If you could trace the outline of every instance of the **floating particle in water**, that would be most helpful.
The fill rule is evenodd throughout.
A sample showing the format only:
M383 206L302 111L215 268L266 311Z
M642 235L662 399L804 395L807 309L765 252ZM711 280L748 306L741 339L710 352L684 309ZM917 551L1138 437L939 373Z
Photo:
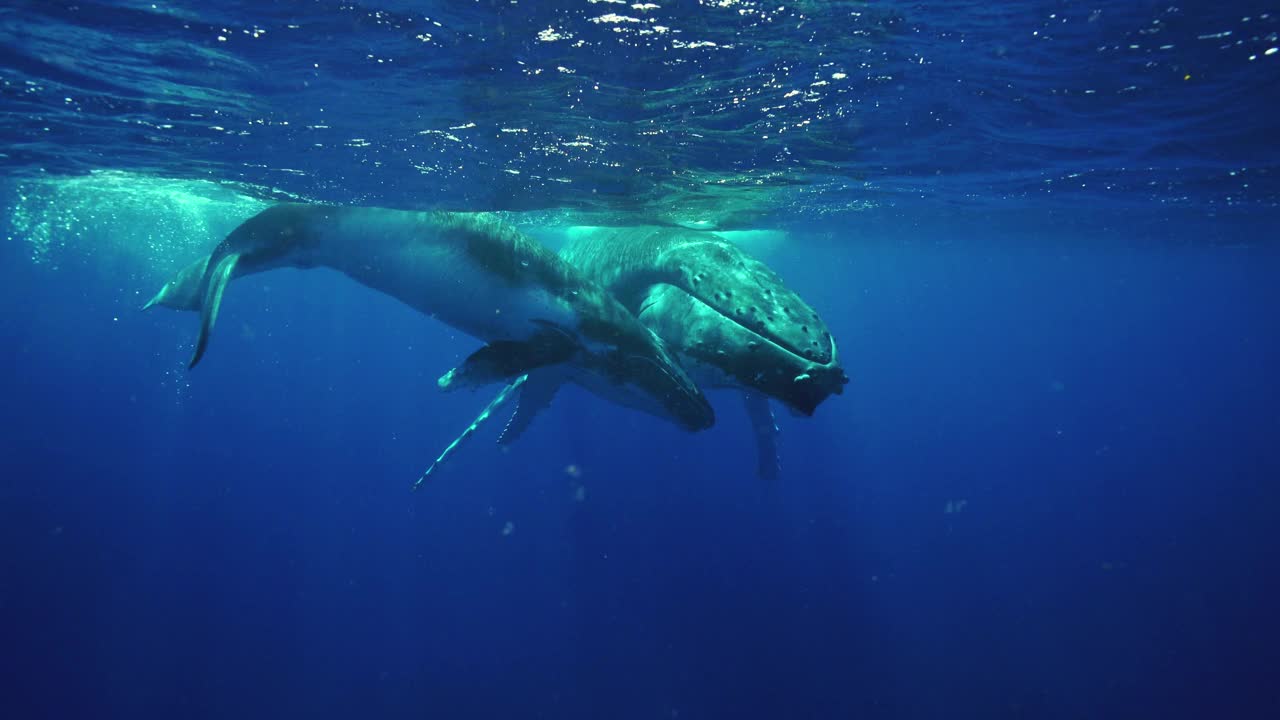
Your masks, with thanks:
M504 525L501 531L503 536L508 536L512 535L515 529L515 524L511 521L507 521Z

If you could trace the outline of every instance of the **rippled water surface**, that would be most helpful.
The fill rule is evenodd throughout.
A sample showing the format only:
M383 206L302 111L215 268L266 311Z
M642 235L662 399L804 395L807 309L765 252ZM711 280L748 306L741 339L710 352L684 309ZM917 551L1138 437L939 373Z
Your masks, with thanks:
M1270 88L1280 82L1280 13L1262 3L1121 3L1019 2L877 3L822 0L770 3L741 0L657 3L595 2L174 2L10 1L0 12L0 157L11 174L76 173L106 167L171 176L233 181L313 199L399 206L483 209L573 208L607 213L628 212L679 222L751 223L761 216L825 213L919 197L954 203L1174 204L1209 209L1273 206L1277 201L1276 113Z

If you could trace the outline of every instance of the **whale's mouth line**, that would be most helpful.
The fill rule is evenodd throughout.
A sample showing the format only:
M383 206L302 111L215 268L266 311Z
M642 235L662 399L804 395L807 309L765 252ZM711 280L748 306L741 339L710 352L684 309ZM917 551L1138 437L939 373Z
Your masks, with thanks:
M826 363L819 363L781 344L772 337L762 334L757 330L746 325L731 315L726 314L694 295L675 285L667 285L672 289L683 294L693 302L701 306L762 342L793 358L799 363L813 370L829 369L838 367L838 359L834 342L830 348L830 361ZM642 316L656 301L649 301L640 307L636 317Z

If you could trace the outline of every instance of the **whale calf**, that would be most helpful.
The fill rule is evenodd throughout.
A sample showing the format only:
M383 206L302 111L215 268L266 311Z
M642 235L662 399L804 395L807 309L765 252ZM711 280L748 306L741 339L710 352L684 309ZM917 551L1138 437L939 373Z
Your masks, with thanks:
M560 256L614 293L629 310L680 354L684 365L700 385L740 390L755 439L758 475L773 479L780 471L776 439L777 429L768 399L780 401L798 414L808 416L830 395L842 393L848 378L839 362L835 341L821 317L768 266L715 233L667 226L643 226L622 228L593 228L588 232L572 233ZM611 387L581 382L552 368L538 369L508 386L424 473L419 483L438 468L503 403L515 397L517 404L498 441L509 445L530 426L537 413L549 405L560 384L574 381L616 404L653 412L634 396Z
M233 278L277 268L329 267L487 343L439 381L444 389L508 380L540 368L556 366L560 375L586 385L615 388L641 399L645 408L693 432L712 426L715 416L705 396L664 342L602 286L540 244L489 214L415 211L282 203L262 211L233 230L209 255L192 263L161 289L145 307L161 306L201 312L200 332L188 367L196 366L205 355L227 285Z

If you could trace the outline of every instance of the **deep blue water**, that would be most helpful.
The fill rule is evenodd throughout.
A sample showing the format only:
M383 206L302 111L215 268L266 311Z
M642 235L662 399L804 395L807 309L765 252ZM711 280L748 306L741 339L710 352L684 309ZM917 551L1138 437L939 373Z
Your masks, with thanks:
M649 10L616 3L121 3L7 2L0 9L0 389L0 716L18 718L436 717L441 718L1069 718L1280 717L1280 537L1280 395L1278 113L1280 7L1259 3L667 3ZM434 381L479 343L332 273L281 271L235 281L206 361L187 372L194 317L138 307L172 274L273 198L405 207L498 210L547 243L574 222L695 222L786 232L749 246L821 313L838 341L852 384L809 419L779 413L783 477L761 482L737 398L710 390L718 424L694 435L570 388L518 444L498 452L490 428L422 492L409 484L490 395L439 392Z

